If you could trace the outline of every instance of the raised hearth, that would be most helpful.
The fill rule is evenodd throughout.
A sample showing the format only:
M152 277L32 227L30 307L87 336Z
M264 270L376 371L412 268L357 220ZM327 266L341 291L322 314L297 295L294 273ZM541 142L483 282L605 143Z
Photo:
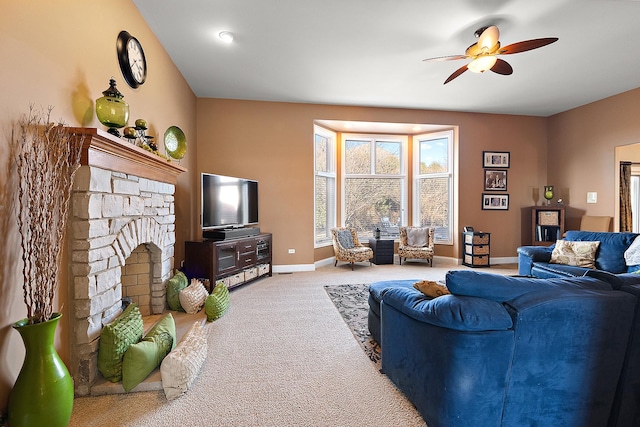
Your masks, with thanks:
M89 395L98 375L97 360L99 337L102 326L112 321L121 312L123 296L138 304L143 314L161 314L165 308L165 283L170 277L174 262L175 226L174 193L178 175L187 169L100 130L88 128L69 128L70 133L84 138L81 169L76 174L71 204L71 216L67 233L70 252L70 298L72 302L71 373L74 379L76 396Z

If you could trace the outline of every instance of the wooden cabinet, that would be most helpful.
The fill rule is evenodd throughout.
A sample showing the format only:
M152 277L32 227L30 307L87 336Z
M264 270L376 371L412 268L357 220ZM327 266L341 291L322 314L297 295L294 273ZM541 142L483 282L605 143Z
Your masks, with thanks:
M212 286L219 282L223 282L229 289L267 275L272 276L272 234L265 233L255 236L218 241L214 240L190 241L185 242L185 254L184 271L188 277L194 277L208 280Z
M533 246L548 246L556 242L556 240L562 239L565 229L565 208L562 206L543 206L535 206L531 208L531 241Z
M463 232L463 242L464 246L463 261L463 265L471 267L490 267L490 233L476 232Z

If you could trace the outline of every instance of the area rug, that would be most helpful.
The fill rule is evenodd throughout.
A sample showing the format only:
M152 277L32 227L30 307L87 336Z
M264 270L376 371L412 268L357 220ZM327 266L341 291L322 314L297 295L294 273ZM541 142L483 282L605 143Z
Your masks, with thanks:
M372 338L368 328L367 318L368 316L368 284L348 284L346 285L328 285L324 286L327 293L356 339L359 342L365 353L376 366L379 371L381 368L381 352L379 344Z

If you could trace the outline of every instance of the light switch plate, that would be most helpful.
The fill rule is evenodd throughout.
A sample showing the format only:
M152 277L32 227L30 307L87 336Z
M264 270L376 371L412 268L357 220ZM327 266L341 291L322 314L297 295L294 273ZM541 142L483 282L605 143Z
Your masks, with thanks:
M597 192L587 192L587 202L588 204L592 204L597 203Z

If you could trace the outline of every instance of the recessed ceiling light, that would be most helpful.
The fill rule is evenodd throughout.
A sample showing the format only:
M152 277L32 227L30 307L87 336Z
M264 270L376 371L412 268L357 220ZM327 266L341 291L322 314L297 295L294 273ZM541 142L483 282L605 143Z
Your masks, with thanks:
M223 31L218 34L218 35L220 39L227 43L229 43L233 42L234 38L234 34L228 31Z

